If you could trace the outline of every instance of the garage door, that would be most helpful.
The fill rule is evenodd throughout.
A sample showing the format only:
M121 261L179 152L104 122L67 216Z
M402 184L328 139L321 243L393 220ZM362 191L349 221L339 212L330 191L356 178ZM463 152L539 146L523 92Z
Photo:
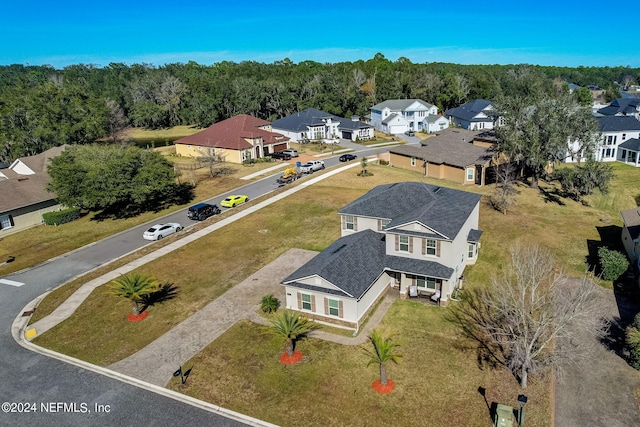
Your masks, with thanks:
M345 139L352 140L352 132L350 131L343 131L342 134L342 138Z
M287 144L285 143L283 144L275 144L274 147L274 152L282 151L283 150L287 148Z

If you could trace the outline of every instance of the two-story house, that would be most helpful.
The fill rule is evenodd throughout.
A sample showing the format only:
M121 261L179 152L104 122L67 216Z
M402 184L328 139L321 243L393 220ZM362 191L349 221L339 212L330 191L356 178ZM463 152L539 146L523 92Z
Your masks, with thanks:
M374 130L372 126L359 120L359 116L354 116L349 119L339 117L313 108L310 108L294 114L284 117L273 122L272 127L273 131L281 134L289 138L294 141L321 141L327 143L332 143L337 142L340 138L352 140L353 141L371 139L374 135Z
M399 134L409 130L418 131L433 132L444 129L448 126L447 120L438 115L437 107L419 99L396 99L392 100L387 100L371 107L370 122L377 130L387 134Z
M615 161L619 161L636 166L640 166L640 121L631 116L603 116L595 118L598 122L598 129L601 135L598 145L593 153L595 160L604 162ZM571 140L569 143L569 152L565 162L577 162L579 156L581 161L585 161L588 154L581 150L581 142L577 140Z
M640 120L640 98L617 98L608 105L604 107L599 109L597 112L602 115L607 116L632 116Z
M483 99L476 99L476 100L463 104L457 107L446 110L445 114L449 119L451 124L469 130L474 130L493 129L495 120L492 115L494 108L491 102Z
M265 157L271 153L289 148L289 138L272 131L270 122L245 114L241 114L214 124L199 132L189 136L181 138L175 141L176 154L180 156L193 157L215 157L228 162L240 164L247 160Z
M403 182L378 186L339 211L342 237L282 281L285 291L287 308L299 311L318 321L340 325L357 330L361 321L387 289L393 288L403 297L407 296L410 287L425 295L438 295L441 305L446 306L454 291L460 284L465 266L476 263L481 233L478 229L480 195L472 193L416 182Z

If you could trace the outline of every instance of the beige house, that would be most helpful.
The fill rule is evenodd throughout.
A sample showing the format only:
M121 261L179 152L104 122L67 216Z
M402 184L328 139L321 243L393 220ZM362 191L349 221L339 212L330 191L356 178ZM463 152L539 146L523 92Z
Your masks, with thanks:
M342 237L282 281L285 291L285 304L288 309L299 311L319 322L325 322L357 330L367 314L387 289L394 288L402 297L423 294L446 306L456 288L460 286L465 266L476 263L481 233L478 229L480 195L416 182L403 182L378 186L339 211Z
M50 149L37 155L16 159L7 169L0 169L0 224L0 236L7 235L41 224L43 220L41 216L45 213L59 210L63 208L55 199L54 194L47 191L46 189L50 179L47 173L47 167L51 158L57 156L64 150L65 146Z
M406 145L390 148L390 164L395 167L412 170L428 177L456 182L465 185L484 185L495 181L495 166L505 162L497 153L495 147L496 142L495 135L492 131L471 131L460 129L449 128L438 133L433 137L421 141L421 146Z
M241 114L214 124L198 133L175 140L176 155L180 156L193 157L215 157L223 161L241 164L247 160L263 158L274 152L289 148L289 138L278 133L272 132L271 123L245 114Z
M640 269L640 207L637 208L620 211L624 224L621 237L622 237L622 242L632 265Z

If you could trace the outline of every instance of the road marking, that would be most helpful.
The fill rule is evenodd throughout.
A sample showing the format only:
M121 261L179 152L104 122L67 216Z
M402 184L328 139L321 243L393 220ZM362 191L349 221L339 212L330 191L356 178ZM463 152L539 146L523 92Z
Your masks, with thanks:
M0 279L0 284L11 285L9 286L19 287L24 285L24 283L20 282L18 282L6 279Z

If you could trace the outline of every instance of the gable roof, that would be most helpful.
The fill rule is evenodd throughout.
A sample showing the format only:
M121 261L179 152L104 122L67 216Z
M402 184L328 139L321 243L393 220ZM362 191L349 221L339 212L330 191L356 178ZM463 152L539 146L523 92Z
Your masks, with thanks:
M481 113L486 113L494 107L490 101L481 99L477 99L469 102L457 107L446 110L445 113L448 116L455 117L467 121L475 122L488 120L485 118L476 118Z
M390 219L386 231L400 225L416 221L449 239L454 239L481 198L478 194L416 182L403 182L399 183L381 185L376 187L361 197L340 210L338 214Z
M638 120L632 116L604 116L596 118L600 132L610 132L623 131L640 130L640 120Z
M36 204L38 203L55 199L55 195L46 190L50 178L47 172L47 168L51 158L58 156L67 147L64 145L59 147L55 147L37 155L16 159L9 168L3 169L0 174L0 194L4 195L0 199L0 212L6 212ZM14 169L22 171L27 170L27 174L17 173Z
M395 256L386 255L385 235L368 229L360 232L342 237L337 240L328 247L282 281L285 285L360 299L372 285L384 270L390 269L396 271L445 279L449 279L453 273L453 269L444 266L436 262ZM298 281L315 275L319 276L336 286L340 291L299 283Z
M608 116L621 115L625 115L636 114L640 108L640 99L636 98L617 98L609 104L609 105L598 110L598 113Z
M303 132L308 130L308 127L321 126L325 124L326 119L330 119L335 122L339 122L339 128L355 130L356 129L372 127L372 126L363 122L344 118L312 108L309 108L304 110L282 118L275 121L271 124L273 129L280 129L293 132Z
M634 209L622 210L621 213L625 227L627 228L630 234L631 239L634 240L640 237L640 206Z
M270 122L245 114L241 114L214 124L203 130L195 134L175 140L175 144L182 144L238 150L243 150L253 147L246 139L262 138L265 144L270 144L278 142L284 142L289 139L280 134L260 128L264 126L268 126Z
M387 100L373 106L371 109L372 110L380 111L385 108L388 108L393 111L403 111L410 107L415 103L422 105L425 109L429 109L434 106L420 99L393 99L391 100Z

